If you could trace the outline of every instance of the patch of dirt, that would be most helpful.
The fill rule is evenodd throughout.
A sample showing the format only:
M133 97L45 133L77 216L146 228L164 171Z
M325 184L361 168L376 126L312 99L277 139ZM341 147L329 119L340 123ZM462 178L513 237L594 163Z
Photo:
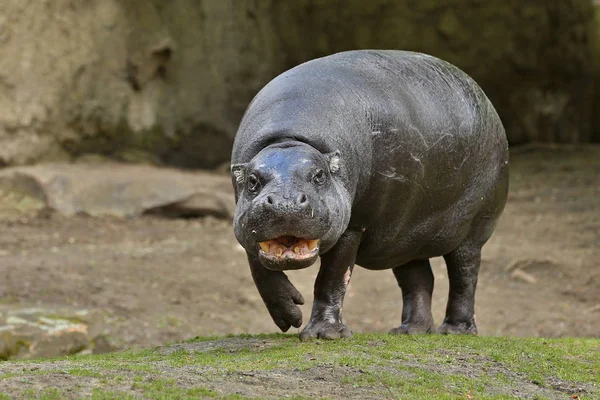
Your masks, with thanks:
M220 379L212 379L206 386L216 391L223 392L223 386L227 385L226 393L232 393L252 398L295 397L303 396L321 399L325 398L330 399L340 398L357 399L381 399L386 397L386 387L342 385L345 379L351 381L353 377L364 374L364 372L355 368L323 365L315 365L314 367L304 370L281 370L259 371L249 373L239 372L227 374Z
M159 354L168 355L177 352L183 351L192 354L208 352L216 350L225 350L229 352L235 352L244 349L262 349L276 345L274 341L259 338L249 337L231 337L212 340L176 343L163 347L158 350Z
M52 215L0 222L0 298L2 302L30 306L38 304L102 309L109 319L107 330L112 343L120 347L148 346L190 338L200 335L277 332L253 284L242 248L236 243L230 222L212 218L173 220L149 216L133 219L76 217L65 218ZM494 235L485 248L477 295L477 320L481 335L556 336L600 336L600 146L581 147L523 151L513 155L511 162L512 179L508 205ZM357 267L345 303L345 319L351 329L360 332L387 331L401 322L401 294L390 271L368 271ZM432 260L436 280L434 316L438 325L442 320L449 286L442 258ZM306 270L290 273L290 278L307 300L303 308L305 324L310 311L314 279L318 268L313 267Z

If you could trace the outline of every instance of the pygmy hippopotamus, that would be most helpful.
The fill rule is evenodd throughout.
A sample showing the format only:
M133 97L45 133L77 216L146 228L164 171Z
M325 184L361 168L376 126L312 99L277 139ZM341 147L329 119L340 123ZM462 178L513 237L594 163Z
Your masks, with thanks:
M343 52L309 61L277 76L256 95L244 114L234 141L231 169L236 201L234 228L236 238L246 250L253 280L276 325L283 331L301 326L303 297L291 283L283 271L309 267L321 256L321 264L314 288L314 301L310 318L299 339L348 337L352 334L342 321L342 301L355 264L371 270L392 269L403 296L402 322L391 333L422 333L435 331L430 305L434 283L429 257L443 256L447 266L450 288L445 318L437 332L476 334L474 299L483 244L489 239L504 208L508 189L508 147L505 132L497 113L480 87L465 73L443 60L417 52L364 50Z

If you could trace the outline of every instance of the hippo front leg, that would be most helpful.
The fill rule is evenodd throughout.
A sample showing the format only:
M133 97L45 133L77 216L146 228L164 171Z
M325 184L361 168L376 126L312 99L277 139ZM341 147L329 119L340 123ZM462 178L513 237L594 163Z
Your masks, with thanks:
M301 326L302 322L302 313L298 305L304 304L304 299L300 292L296 289L283 272L279 271L272 271L265 268L263 266L257 258L247 253L252 276L260 295L276 325L285 333L292 326L297 328Z
M332 249L322 256L320 269L315 283L313 308L309 322L300 335L300 341L314 338L329 339L337 339L343 337L350 337L353 333L342 323L342 306L347 286L349 284L362 234L355 231L347 230Z

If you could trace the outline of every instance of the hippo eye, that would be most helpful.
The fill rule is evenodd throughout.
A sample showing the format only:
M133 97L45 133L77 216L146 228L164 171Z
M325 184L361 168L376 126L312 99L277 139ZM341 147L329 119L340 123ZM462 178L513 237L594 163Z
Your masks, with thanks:
M260 182L256 175L252 174L248 177L247 181L247 185L249 192L253 193L257 193L260 188Z
M313 177L313 180L316 184L321 185L325 183L326 179L326 175L324 171L325 170L318 170Z

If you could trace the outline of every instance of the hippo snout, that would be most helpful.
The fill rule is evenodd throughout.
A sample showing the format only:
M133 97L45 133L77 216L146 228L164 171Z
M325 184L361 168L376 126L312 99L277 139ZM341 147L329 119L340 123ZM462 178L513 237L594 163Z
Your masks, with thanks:
M262 200L262 204L265 210L269 211L281 216L292 214L299 214L306 215L311 214L312 209L309 198L303 193L298 193L292 196L281 196L274 193L268 195Z

